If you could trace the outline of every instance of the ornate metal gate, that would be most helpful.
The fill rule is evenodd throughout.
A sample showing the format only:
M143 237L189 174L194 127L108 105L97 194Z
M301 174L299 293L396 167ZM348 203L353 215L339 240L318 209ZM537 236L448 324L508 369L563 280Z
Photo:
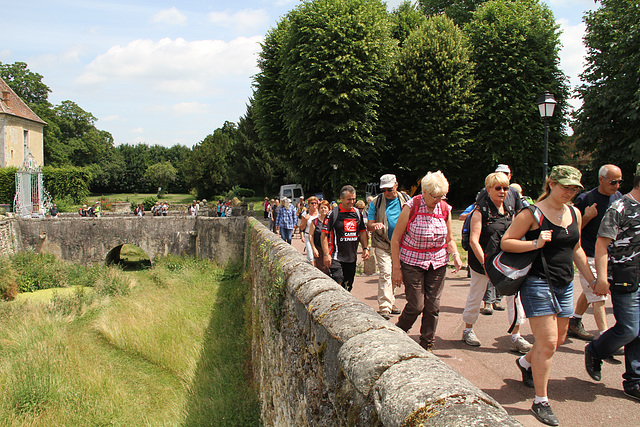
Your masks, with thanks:
M14 213L20 217L43 217L51 206L51 198L44 188L43 181L43 175L41 169L37 167L32 155L29 153L23 164L23 167L18 170L15 175L15 184Z

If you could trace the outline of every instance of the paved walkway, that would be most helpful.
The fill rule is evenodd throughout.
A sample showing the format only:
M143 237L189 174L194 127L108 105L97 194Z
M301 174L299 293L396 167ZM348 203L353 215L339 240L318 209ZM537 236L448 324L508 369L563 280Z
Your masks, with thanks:
M506 311L496 312L489 316L481 315L474 329L482 343L482 347L469 347L461 341L463 328L462 315L468 292L469 280L466 276L466 270L454 275L451 270L447 275L442 299L439 325L437 330L434 353L445 362L503 405L509 414L526 426L542 426L529 412L535 391L522 385L520 372L514 363L518 355L509 351L510 339L506 332L509 326ZM580 427L608 425L617 427L640 426L640 403L623 395L621 377L624 371L624 358L620 355L614 363L605 361L603 365L603 380L595 383L584 370L584 341L569 338L554 356L549 384L550 403L562 426L573 426ZM356 276L352 293L358 299L377 310L377 275L369 276ZM583 320L587 330L594 332L596 328L590 307ZM406 302L403 289L396 289L396 306L402 310ZM532 343L533 339L528 322L521 327L521 334ZM420 317L408 334L418 341ZM292 245L302 253L304 247L298 235ZM609 326L614 324L610 300L607 306ZM461 229L461 222L456 221L455 228ZM390 321L395 323L398 316L392 316ZM576 289L575 300L581 293Z

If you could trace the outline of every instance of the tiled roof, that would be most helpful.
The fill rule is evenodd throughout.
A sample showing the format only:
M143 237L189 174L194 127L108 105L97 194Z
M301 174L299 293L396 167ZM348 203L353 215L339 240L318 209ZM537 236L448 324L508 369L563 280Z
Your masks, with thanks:
M0 114L4 113L43 124L47 123L39 118L9 86L0 78Z

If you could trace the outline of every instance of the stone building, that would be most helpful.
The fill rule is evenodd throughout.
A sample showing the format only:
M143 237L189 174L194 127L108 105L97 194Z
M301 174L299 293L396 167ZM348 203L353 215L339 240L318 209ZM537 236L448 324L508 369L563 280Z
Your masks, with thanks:
M43 130L46 122L39 118L5 82L0 77L0 167L21 167L26 164L33 169L43 166L44 159L43 142Z

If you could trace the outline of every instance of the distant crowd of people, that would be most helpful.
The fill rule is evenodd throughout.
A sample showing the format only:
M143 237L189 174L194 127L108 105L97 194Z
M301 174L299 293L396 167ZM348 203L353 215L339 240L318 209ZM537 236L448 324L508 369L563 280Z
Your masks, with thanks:
M464 326L461 341L470 346L482 346L472 327L479 321L479 314L490 315L495 310L503 310L502 297L489 280L485 268L485 252L491 237L499 232L501 250L514 253L538 252L519 293L505 297L511 335L509 350L521 354L516 363L524 385L536 389L531 411L540 422L549 425L559 425L548 400L548 385L553 355L569 335L590 342L585 348L585 369L596 382L601 379L602 361L615 355L624 355L626 371L623 377L623 391L629 397L640 400L640 204L640 162L629 194L622 195L618 190L622 181L621 168L608 164L599 169L599 186L577 196L583 189L581 173L574 167L563 165L553 167L545 183L543 194L535 202L522 194L522 188L511 181L511 169L503 163L485 178L485 186L478 194L475 201L459 218L468 222L468 262L470 286L461 319ZM450 185L442 172L428 172L421 182L422 194L412 197L399 190L395 174L385 174L380 179L380 194L366 201L356 199L356 190L349 184L341 188L339 204L315 197L301 198L295 205L288 199L263 201L263 211L272 231L289 243L297 231L304 243L307 260L351 292L354 283L358 246L362 248L362 261L368 260L373 247L378 273L378 313L386 319L399 315L395 325L407 332L421 315L419 344L429 351L433 351L447 264L451 262L456 273L462 266L458 245L453 237L451 207L445 200ZM585 331L582 318L591 304L598 334ZM394 288L405 286L406 303L402 311L395 305ZM604 306L610 293L616 324L609 329ZM535 341L531 344L521 336L519 328L528 320ZM574 309L574 266L579 270L581 292Z

